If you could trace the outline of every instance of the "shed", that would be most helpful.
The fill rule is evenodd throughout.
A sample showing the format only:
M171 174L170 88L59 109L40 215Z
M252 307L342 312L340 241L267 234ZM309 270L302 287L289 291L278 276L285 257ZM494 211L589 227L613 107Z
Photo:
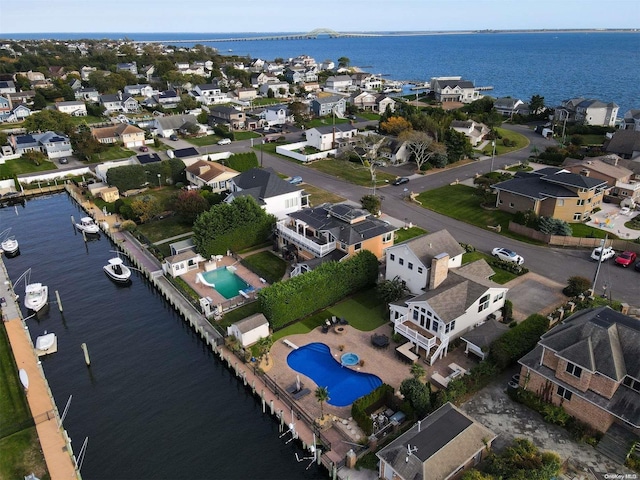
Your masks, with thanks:
M247 347L252 345L262 338L268 337L270 333L268 320L266 318L262 313L258 313L245 318L227 327L227 333L230 337L232 335L239 339L243 347Z
M198 268L199 263L206 261L200 254L192 250L188 250L178 254L170 256L165 258L165 262L163 264L163 269L165 273L169 273L174 278L190 271Z
M466 342L465 354L470 352L478 356L483 360L492 342L501 336L510 327L494 319L489 319L488 321L464 334L461 339Z

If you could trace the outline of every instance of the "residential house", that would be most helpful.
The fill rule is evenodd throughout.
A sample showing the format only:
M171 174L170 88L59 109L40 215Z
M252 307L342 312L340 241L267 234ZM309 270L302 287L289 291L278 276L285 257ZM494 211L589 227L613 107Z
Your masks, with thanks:
M619 128L625 130L629 130L640 131L640 109L631 109L625 113L622 121Z
M11 104L10 100L2 96L0 96L0 118L3 118L9 115L11 111Z
M365 110L373 111L377 108L377 94L372 92L363 91L361 92L355 93L351 96L350 101L351 104L360 110L367 111Z
M112 203L116 201L120 198L119 192L117 187L110 187L106 184L102 182L96 182L98 183L89 184L88 187L91 196L100 198L108 203Z
M48 69L50 77L55 79L56 78L60 78L64 79L66 76L65 68L62 66L50 66Z
M162 117L156 117L153 121L152 128L156 129L159 136L167 138L174 134L176 134L185 129L190 125L197 124L197 120L195 116L190 114L185 115L170 115Z
M475 355L482 361L487 357L490 350L491 344L509 330L509 326L501 322L494 318L490 318L481 325L464 334L460 337L465 343L465 355L471 353Z
M221 106L215 106L210 108L208 120L209 124L213 125L219 123L228 124L232 130L245 129L246 116L243 111L233 107Z
M227 94L222 92L220 88L216 85L210 84L199 84L189 93L199 102L206 105L224 103L228 102L229 98Z
M138 72L137 63L134 61L135 62L119 63L116 66L116 71L126 71L132 73L132 74L137 76Z
M175 158L179 159L183 162L186 167L190 166L204 159L208 158L207 155L202 154L194 147L188 147L186 148L176 149L167 151L167 156L170 158Z
M374 91L380 91L382 88L382 79L372 74L364 72L358 72L351 75L352 85L363 90Z
M192 185L198 188L205 186L210 187L214 193L220 193L229 190L229 180L240 173L217 162L199 160L186 168L186 177L188 182Z
M329 260L339 261L354 255L363 250L369 250L379 259L383 258L385 249L393 245L395 227L375 217L365 210L348 204L336 204L326 203L316 207L303 209L296 212L289 213L287 217L276 224L276 232L278 247L285 256L298 261L290 275L294 276L306 272L322 262Z
M79 101L64 101L62 102L56 102L55 105L57 110L64 113L77 117L82 116L87 116L87 111L85 102Z
M74 92L81 88L82 88L82 84L80 80L76 78L72 78L72 79L68 81L68 85Z
M382 113L380 114L387 112L388 109L391 112L395 112L395 108L396 102L393 98L390 97L385 94L379 94L376 98L376 106L375 111Z
M191 64L183 62L177 62L175 65L178 72L184 75L192 75L205 76L206 75L204 64L199 64L195 63Z
M558 120L564 120L571 121L588 125L594 125L614 127L616 123L619 106L612 102L606 103L594 99L572 98L561 102L561 107L556 108L554 117Z
M80 71L81 79L83 81L88 81L91 74L97 71L97 67L83 66Z
M269 97L269 91L270 89L273 93L274 98L284 98L288 97L290 85L286 82L277 80L277 82L273 82L269 83L261 84L258 88L259 93L264 97Z
M144 100L143 100L142 104L149 107L160 106L165 109L169 109L176 108L178 104L181 100L177 92L173 90L167 90Z
M350 90L353 86L353 82L351 76L347 75L337 75L328 77L325 82L325 88L328 90L345 92Z
M310 128L306 132L307 145L311 146L321 151L331 150L347 143L351 143L356 136L358 132L357 128L349 124L338 124L334 126L326 126Z
M11 122L20 122L32 114L31 110L27 106L23 104L19 104L14 107L9 113L7 117L0 117L0 121Z
M331 96L327 96L313 99L310 104L310 108L312 113L317 116L320 117L334 114L340 118L344 117L346 109L346 97L342 96L335 95Z
M126 148L133 148L145 145L145 131L133 125L122 123L117 125L105 127L91 128L91 134L97 141L103 144L122 144Z
M449 342L491 318L500 316L508 289L488 279L494 272L483 259L460 267L463 250L457 242L444 230L412 240L407 246L402 244L386 250L386 279L390 280L397 277L405 282L414 296L389 304L390 319L394 324L394 331L410 341L416 355L424 355L424 361L432 364L447 354Z
M537 347L518 361L521 365L520 386L543 397L555 405L561 405L567 413L597 430L604 433L614 426L619 426L636 434L640 433L640 321L605 306L578 311L540 337Z
M233 92L236 97L238 101L249 101L254 100L258 96L255 88L238 88Z
M521 100L516 98L508 97L502 97L495 99L494 104L494 109L500 114L506 117L512 117L516 114L521 115L529 115L529 105Z
M15 85L13 81L7 80L9 81L0 81L0 95L4 95L10 93L16 93L16 89Z
M158 90L154 89L151 85L147 84L138 84L134 85L128 85L124 87L124 93L129 95L136 96L143 96L148 98L158 94L159 92Z
M239 340L243 348L249 347L258 342L262 338L267 338L270 334L269 323L263 313L257 313L232 324L227 327L227 335L232 336Z
M147 65L142 67L139 71L140 75L142 75L148 82L152 82L153 76L155 72L155 66L153 65Z
M389 161L392 165L400 165L408 162L411 156L411 152L407 147L407 141L402 141L394 137L389 137L388 148L379 150L380 155Z
M453 76L451 77L432 77L430 80L430 89L434 94L436 100L442 103L454 102L465 103L471 103L481 98L479 91L475 87L472 81L464 80L459 76Z
M40 81L45 80L45 76L43 72L29 70L28 72L19 72L15 75L20 75L25 77L31 82L36 81Z
M39 151L45 154L50 159L71 156L73 153L69 137L50 131L42 133L37 133L21 135L10 135L8 140L15 153L21 155L29 151Z
M289 111L287 105L273 105L265 107L259 116L264 122L268 126L282 125L294 122L293 115Z
M85 87L75 91L75 98L80 101L88 101L94 103L98 103L100 100L100 94L95 88L91 87Z
M12 107L22 104L28 105L32 105L35 97L35 90L29 90L27 91L23 91L12 93L8 93L4 95L11 103Z
M307 82L314 82L318 80L317 71L315 67L307 67L301 66L297 67L293 66L285 69L284 74L285 78L289 83L296 84Z
M486 125L470 120L465 121L453 120L451 123L450 128L465 135L465 136L474 148L483 141L490 130Z
M250 82L252 87L257 88L265 84L270 83L276 83L280 81L275 75L266 72L262 72L257 74L252 75Z
M140 108L140 104L138 102L132 95L118 93L116 94L106 94L100 95L99 100L103 106L107 114L115 112L120 112L129 113L138 112Z
M252 168L228 180L230 193L224 201L228 203L241 196L250 196L269 214L273 215L280 219L284 218L289 214L299 210L308 205L308 194L299 188L281 179L272 168Z
M466 470L475 467L490 453L491 445L497 435L487 428L467 415L454 405L448 402L426 417L419 421L407 431L376 453L379 460L378 477L385 480L455 480L460 478Z
M538 216L551 217L569 222L580 222L588 218L593 212L602 203L604 192L607 188L607 182L598 179L576 174L560 168L548 167L529 173L521 172L516 174L515 178L493 185L493 189L497 191L496 205L498 209L509 212L523 212L531 210Z
M607 153L615 154L624 159L637 160L640 156L640 131L628 129L630 130L619 130L613 133L611 139L605 142L604 148Z
M333 60L327 59L320 63L319 68L321 70L332 70L335 68L335 64Z
M296 66L302 66L308 68L314 68L318 65L314 58L307 55L300 55L290 59L290 64Z

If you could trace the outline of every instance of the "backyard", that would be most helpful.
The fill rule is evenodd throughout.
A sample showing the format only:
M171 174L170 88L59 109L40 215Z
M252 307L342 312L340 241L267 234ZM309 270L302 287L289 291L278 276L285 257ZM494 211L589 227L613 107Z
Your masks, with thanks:
M368 169L357 163L332 158L328 158L308 164L308 167L322 172L360 186L371 187L372 183L371 175ZM377 172L376 177L378 185L395 180L396 176L382 172Z
M6 161L2 164L0 164L0 179L8 179L12 178L16 175L46 171L56 169L56 167L51 161L47 160L40 162L40 165L37 165L32 161L21 157L16 159Z
M135 154L133 151L123 148L117 145L113 145L107 147L103 152L97 153L92 154L90 158L90 163L98 163L102 162L122 159L126 159L130 157Z
M263 251L248 256L243 259L242 263L249 268L260 277L265 279L270 284L281 280L285 273L286 273L287 263L279 257L274 254L270 251Z
M490 279L494 282L503 285L519 276L517 274L502 269L496 266L491 266L495 273ZM482 259L483 259L489 263L494 259L491 255L477 251L476 251L463 254L462 261L462 265L469 263Z

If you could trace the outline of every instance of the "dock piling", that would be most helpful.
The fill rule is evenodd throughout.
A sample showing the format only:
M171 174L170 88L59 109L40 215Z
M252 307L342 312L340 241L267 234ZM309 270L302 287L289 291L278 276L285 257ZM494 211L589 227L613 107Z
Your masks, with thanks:
M82 342L81 347L84 353L85 362L87 366L90 366L90 359L87 345L85 344L87 343L83 343Z
M55 293L58 306L60 312L63 312L63 306L61 302L61 298L60 297L59 292L60 291L56 290Z

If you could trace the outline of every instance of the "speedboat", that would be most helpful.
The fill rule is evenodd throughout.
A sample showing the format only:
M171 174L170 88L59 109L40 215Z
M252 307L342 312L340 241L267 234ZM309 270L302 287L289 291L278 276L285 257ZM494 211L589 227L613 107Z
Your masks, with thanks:
M118 283L126 283L130 281L131 273L131 269L124 264L123 260L119 257L115 257L108 260L108 264L102 267L109 278Z
M13 237L9 237L0 243L0 247L5 254L9 257L16 256L19 252L19 245L17 240Z
M48 300L48 287L39 283L31 283L26 285L24 304L26 308L33 311L38 312L47 304Z
M82 232L89 234L99 234L99 227L94 221L91 217L84 217L80 219L80 222L75 224L76 228Z

